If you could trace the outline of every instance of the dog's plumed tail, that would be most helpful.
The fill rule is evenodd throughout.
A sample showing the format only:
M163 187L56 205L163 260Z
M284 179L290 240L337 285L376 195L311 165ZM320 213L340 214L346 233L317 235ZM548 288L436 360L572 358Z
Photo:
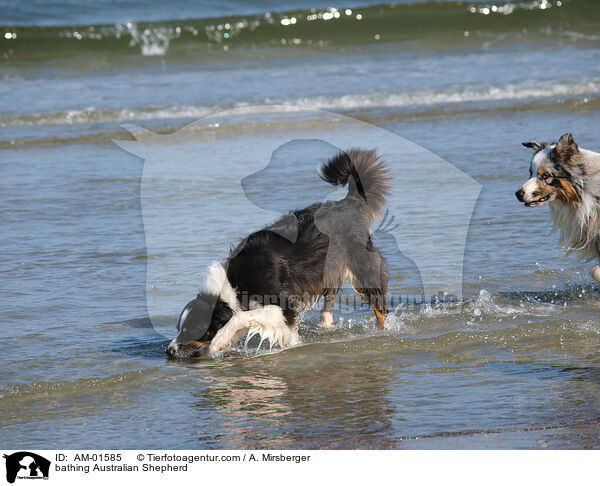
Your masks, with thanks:
M321 178L332 185L341 186L348 185L348 197L357 201L364 207L363 212L370 223L379 217L386 203L385 195L390 192L389 175L384 163L377 154L375 150L363 150L354 148L348 151L339 153L326 162L319 170Z

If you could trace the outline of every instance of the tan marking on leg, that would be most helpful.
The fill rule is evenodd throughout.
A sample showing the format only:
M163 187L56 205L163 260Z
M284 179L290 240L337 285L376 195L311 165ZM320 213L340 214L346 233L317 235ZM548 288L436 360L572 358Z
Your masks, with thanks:
M385 314L382 312L376 309L373 309L374 312L377 319L378 324L378 328L383 329L384 329L385 317L387 313L387 311Z

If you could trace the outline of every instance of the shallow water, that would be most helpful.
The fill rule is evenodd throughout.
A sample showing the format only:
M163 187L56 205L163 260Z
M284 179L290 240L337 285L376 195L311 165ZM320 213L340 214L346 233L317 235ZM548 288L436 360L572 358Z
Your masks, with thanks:
M51 21L51 15L16 14L0 32L17 32L16 39L1 38L0 89L0 263L2 303L0 310L0 439L6 448L582 448L599 446L600 289L587 275L591 264L561 257L547 207L528 210L517 202L513 193L528 176L529 153L519 143L534 137L549 141L570 130L580 146L598 151L600 47L593 21L596 3L575 0L546 8L527 2L510 14L480 11L491 5L456 3L363 7L347 4L361 35L347 36L344 23L331 30L311 26L293 2L277 6L274 25L263 14L274 6L202 12L182 8L184 21L172 21L159 7L148 16L113 5L100 14L72 11L64 22ZM244 352L243 343L216 360L168 361L165 354L179 311L200 284L208 263L227 255L230 245L283 212L324 197L315 169L332 140L350 140L365 148L378 145L392 169L394 185L389 208L402 233L376 232L391 269L390 295L419 296L426 281L445 289L457 284L451 243L462 228L466 233L460 307L422 305L397 306L385 332L376 331L371 312L336 309L334 330L319 329L317 312L308 312L300 326L301 346L255 354L255 342ZM263 23L248 38L241 34L230 42L174 37L159 56L127 37L116 39L118 25L149 20L156 29L232 24L231 11ZM382 146L386 136L369 128L370 124L427 149L472 178L476 188L474 212L452 192L438 191L448 199L418 194L422 173L442 187L451 175L430 170L400 150ZM286 144L276 160L289 161L256 201L245 196L240 181L268 165L275 140ZM120 123L130 123L171 135L121 149L112 140L134 140ZM83 26L107 26L108 44L64 40ZM399 27L403 18L430 19L432 28L405 33ZM53 25L43 42L34 38L39 25ZM280 111L248 108L267 103L280 105ZM134 152L152 147L145 164ZM454 17L442 30L435 19ZM284 26L281 21L296 16L299 23ZM336 16L319 22L350 22Z

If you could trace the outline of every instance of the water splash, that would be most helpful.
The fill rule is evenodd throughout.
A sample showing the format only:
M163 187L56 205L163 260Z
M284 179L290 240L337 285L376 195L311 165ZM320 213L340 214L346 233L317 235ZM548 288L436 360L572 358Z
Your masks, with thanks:
M140 31L136 23L129 22L125 24L116 24L115 38L120 39L126 32L131 38L129 45L130 47L139 46L141 50L142 55L147 56L164 56L167 52L171 41L181 36L181 27L161 26L147 27Z

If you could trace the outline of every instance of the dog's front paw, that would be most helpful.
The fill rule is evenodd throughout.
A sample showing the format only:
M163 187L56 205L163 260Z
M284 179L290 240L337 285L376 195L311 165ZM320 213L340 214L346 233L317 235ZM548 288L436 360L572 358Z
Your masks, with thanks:
M210 344L208 350L209 355L213 356L216 355L231 345L228 339L222 335L220 337L218 332L217 334L213 339Z
M232 345L239 336L241 330L236 327L232 326L228 324L217 332L215 336L211 341L208 350L209 355L213 356L219 353Z
M598 265L597 265L593 267L591 271L591 275L594 279L596 282L600 283L600 266Z

